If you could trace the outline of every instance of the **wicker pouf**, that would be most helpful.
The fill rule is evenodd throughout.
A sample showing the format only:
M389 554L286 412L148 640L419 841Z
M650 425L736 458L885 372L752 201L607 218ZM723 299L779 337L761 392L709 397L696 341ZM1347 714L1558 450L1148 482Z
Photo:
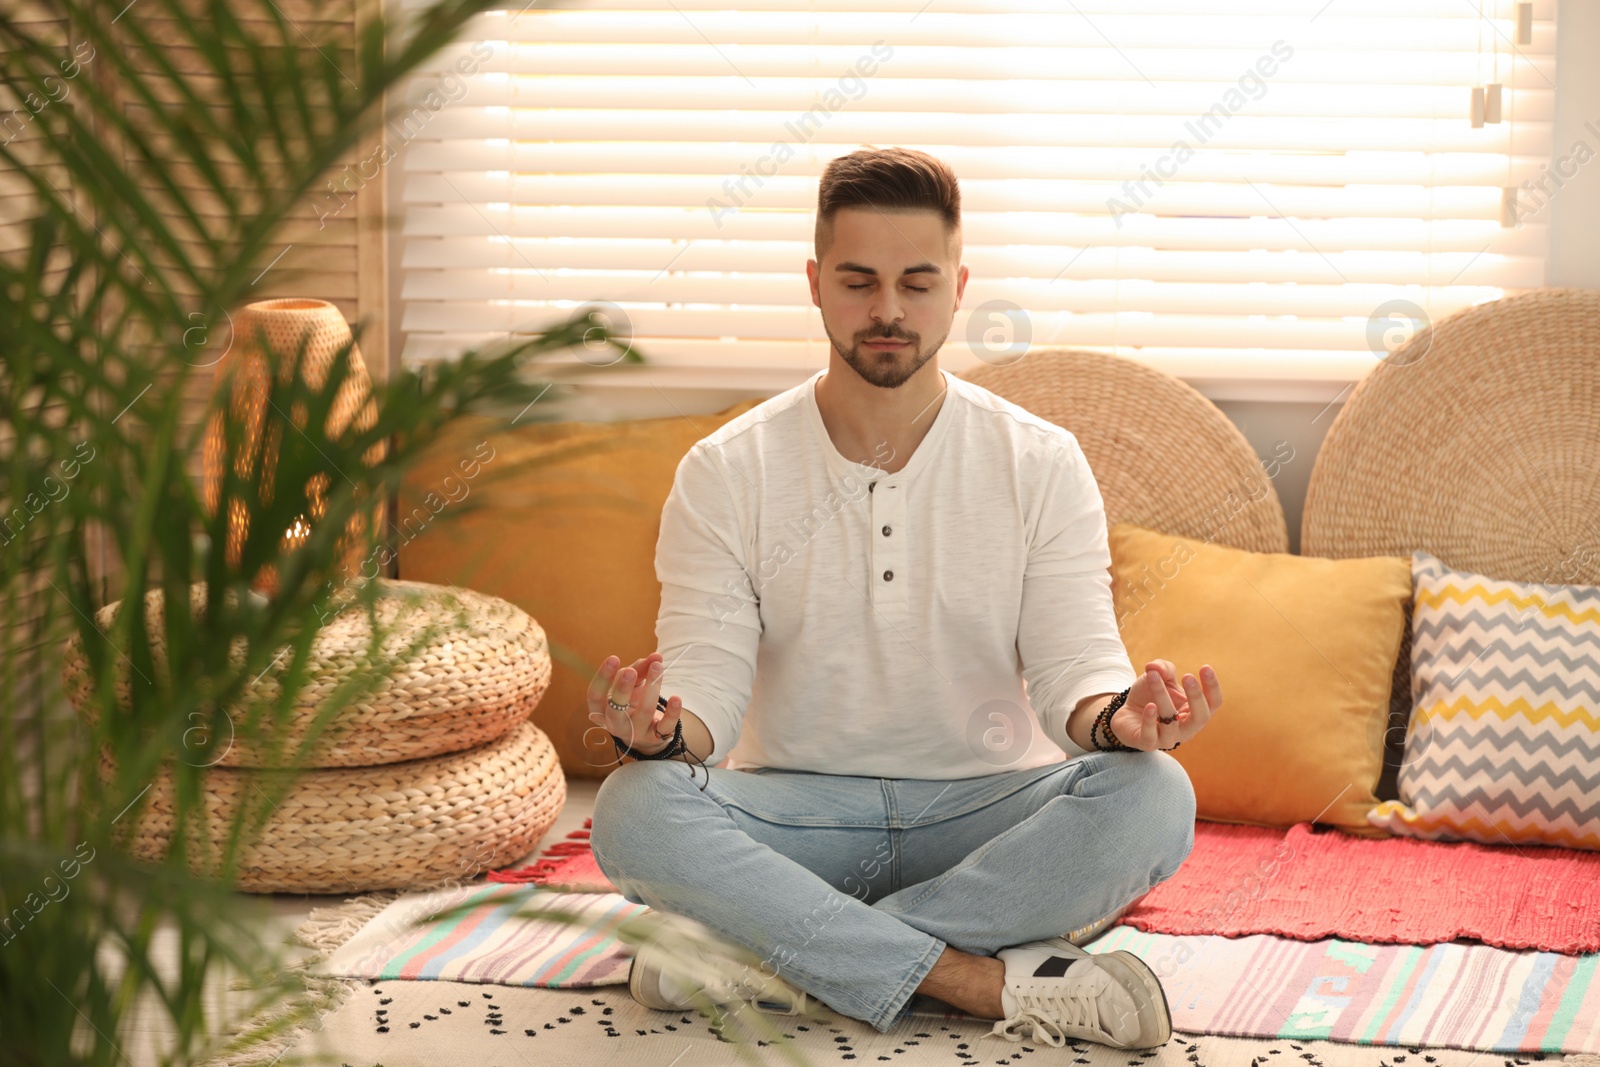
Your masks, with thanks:
M559 815L566 796L565 779L549 737L526 721L497 741L453 755L361 768L304 771L274 808L266 826L241 865L236 888L250 892L341 893L426 886L512 864L529 853ZM243 798L262 805L276 771L212 768L205 775L208 832L212 841L223 840ZM132 835L131 851L136 859L156 861L166 854L173 830L172 779L165 771L156 778ZM106 760L101 772L109 776L114 766ZM195 868L211 874L207 864L196 862Z
M467 750L501 737L527 719L550 684L552 668L545 632L533 618L506 600L473 591L418 582L380 579L375 608L387 654L402 661L367 697L344 708L324 732L305 765L317 768L371 766ZM306 683L280 738L284 751L294 753L331 694L356 671L365 669L371 628L365 607L351 606L330 617L312 642ZM203 756L204 765L219 767L271 767L272 759L242 735L221 739ZM88 697L92 680L76 633L64 648L62 674L65 691L81 713L91 713ZM146 619L158 671L166 669L161 589L146 594ZM279 675L293 659L285 655L252 684L252 701L277 701ZM97 611L96 621L103 631L112 625L120 601ZM201 582L190 588L196 617L205 608L206 586ZM128 702L127 666L119 664L117 695L124 708ZM431 626L436 633L415 652L406 652ZM243 722L244 708L233 708L229 717Z

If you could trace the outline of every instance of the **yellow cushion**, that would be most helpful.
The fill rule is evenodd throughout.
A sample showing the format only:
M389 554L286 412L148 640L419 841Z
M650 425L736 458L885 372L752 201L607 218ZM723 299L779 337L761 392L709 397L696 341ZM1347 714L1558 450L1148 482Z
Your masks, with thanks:
M1390 836L1365 821L1380 774L1392 676L1404 629L1411 587L1410 560L1396 557L1333 559L1245 551L1120 523L1109 529L1115 610L1121 635L1136 671L1155 658L1173 661L1181 677L1208 662L1215 668L1225 699L1205 729L1172 753L1191 775L1199 819L1276 827L1312 820L1335 825L1359 836Z
M531 614L545 630L554 662L552 681L532 719L550 737L567 775L599 778L616 765L615 748L586 717L586 689L605 656L616 653L625 665L656 650L655 625L661 590L653 568L660 515L681 458L696 441L764 401L755 397L713 414L624 421L531 424L503 433L505 419L470 416L440 436L406 477L399 493L399 574L404 579L455 585L504 598Z

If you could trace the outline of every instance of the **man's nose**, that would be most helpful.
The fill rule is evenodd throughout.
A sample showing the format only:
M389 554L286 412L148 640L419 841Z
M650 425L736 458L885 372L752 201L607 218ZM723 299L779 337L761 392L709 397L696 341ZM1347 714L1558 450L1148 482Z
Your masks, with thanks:
M879 328L892 327L892 332L898 332L897 324L904 316L904 308L897 298L890 296L879 298L870 310L870 314Z

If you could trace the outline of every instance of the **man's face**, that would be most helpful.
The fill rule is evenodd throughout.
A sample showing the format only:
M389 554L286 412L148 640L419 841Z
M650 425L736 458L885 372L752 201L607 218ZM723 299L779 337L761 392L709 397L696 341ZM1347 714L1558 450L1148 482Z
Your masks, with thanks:
M883 388L898 388L939 351L946 339L967 278L967 267L958 268L960 232L947 239L941 215L934 211L881 210L873 207L842 208L834 215L831 245L825 253L825 261L809 260L806 266L814 303L821 311L824 328L835 350L865 381Z

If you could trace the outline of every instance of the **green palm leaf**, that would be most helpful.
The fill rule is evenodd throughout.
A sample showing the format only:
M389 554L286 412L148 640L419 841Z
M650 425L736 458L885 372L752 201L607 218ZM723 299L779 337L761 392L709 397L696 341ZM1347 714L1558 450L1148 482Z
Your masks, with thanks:
M281 947L262 940L262 910L228 888L293 773L261 777L257 795L219 835L204 819L209 754L226 730L268 746L292 769L335 732L337 711L374 689L408 650L386 643L374 609L377 589L344 571L346 524L392 494L438 432L466 413L532 401L555 382L536 365L607 334L582 310L556 328L419 370L402 370L373 387L374 423L329 434L326 420L347 370L342 358L320 386L270 376L267 423L282 446L241 473L228 466L220 494L246 509L249 531L239 560L226 559L225 507L210 513L188 468L205 427L185 399L207 383L191 337L252 297L254 281L282 249L286 228L330 169L386 119L383 100L490 2L443 0L402 29L374 17L351 42L326 35L285 0L60 0L43 24L0 10L0 92L31 105L21 133L0 143L0 176L34 203L23 249L0 253L0 566L6 609L0 725L0 1045L6 1062L55 1066L125 1063L136 1010L155 1010L174 1039L162 1062L193 1063L215 1048L224 1024L204 994L220 973L248 976L263 1009L302 989ZM366 663L325 706L309 733L291 742L286 731L321 621L336 609L368 611L374 631ZM171 782L176 824L165 860L136 862L131 845L159 775ZM68 638L80 645L91 685L82 715L65 708L57 675ZM307 485L327 477L326 512L305 544L286 555L278 534L312 506ZM212 404L235 451L247 430L230 405ZM266 703L253 683L271 670L278 698ZM270 567L279 583L270 598L251 591ZM147 618L145 592L158 589L165 609ZM204 599L191 613L189 591L203 581ZM368 529L361 553L376 550L378 532ZM644 362L629 345L623 362Z

